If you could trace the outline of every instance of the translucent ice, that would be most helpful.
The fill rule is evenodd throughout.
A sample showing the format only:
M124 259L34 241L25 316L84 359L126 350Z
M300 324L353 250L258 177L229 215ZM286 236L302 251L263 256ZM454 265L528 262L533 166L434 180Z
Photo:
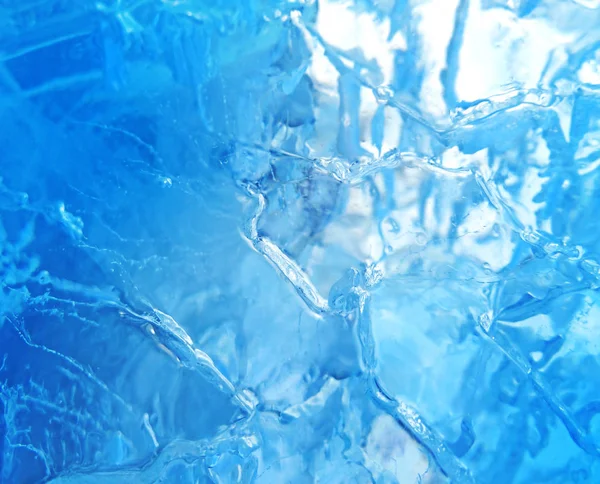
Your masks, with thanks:
M254 483L571 483L600 481L600 21L600 2L591 0L24 0L0 2L0 479L7 483Z

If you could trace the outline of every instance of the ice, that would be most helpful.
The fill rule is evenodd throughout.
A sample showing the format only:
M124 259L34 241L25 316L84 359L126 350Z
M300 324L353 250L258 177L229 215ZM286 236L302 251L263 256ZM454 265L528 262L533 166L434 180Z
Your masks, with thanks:
M571 483L600 481L600 339L598 185L600 146L600 8L592 0L181 0L26 0L0 3L0 481L24 483L212 482L217 483Z

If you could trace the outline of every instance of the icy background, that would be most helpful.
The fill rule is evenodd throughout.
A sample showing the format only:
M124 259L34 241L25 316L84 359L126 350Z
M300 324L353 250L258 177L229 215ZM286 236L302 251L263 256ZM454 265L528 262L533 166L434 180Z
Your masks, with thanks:
M600 1L594 0L0 0L0 475L5 483L422 483L600 483Z

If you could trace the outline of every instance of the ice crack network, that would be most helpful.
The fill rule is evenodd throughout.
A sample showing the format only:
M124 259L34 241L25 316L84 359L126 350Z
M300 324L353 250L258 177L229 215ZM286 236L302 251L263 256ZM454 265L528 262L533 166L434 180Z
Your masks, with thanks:
M564 484L600 481L600 1L582 0L0 0L0 483L186 483Z

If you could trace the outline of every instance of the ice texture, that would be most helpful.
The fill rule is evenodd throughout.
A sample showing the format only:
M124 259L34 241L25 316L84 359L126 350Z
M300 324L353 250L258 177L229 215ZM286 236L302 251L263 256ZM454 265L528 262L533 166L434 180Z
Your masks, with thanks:
M0 481L8 483L402 483L597 483L600 475L600 0L0 0Z

